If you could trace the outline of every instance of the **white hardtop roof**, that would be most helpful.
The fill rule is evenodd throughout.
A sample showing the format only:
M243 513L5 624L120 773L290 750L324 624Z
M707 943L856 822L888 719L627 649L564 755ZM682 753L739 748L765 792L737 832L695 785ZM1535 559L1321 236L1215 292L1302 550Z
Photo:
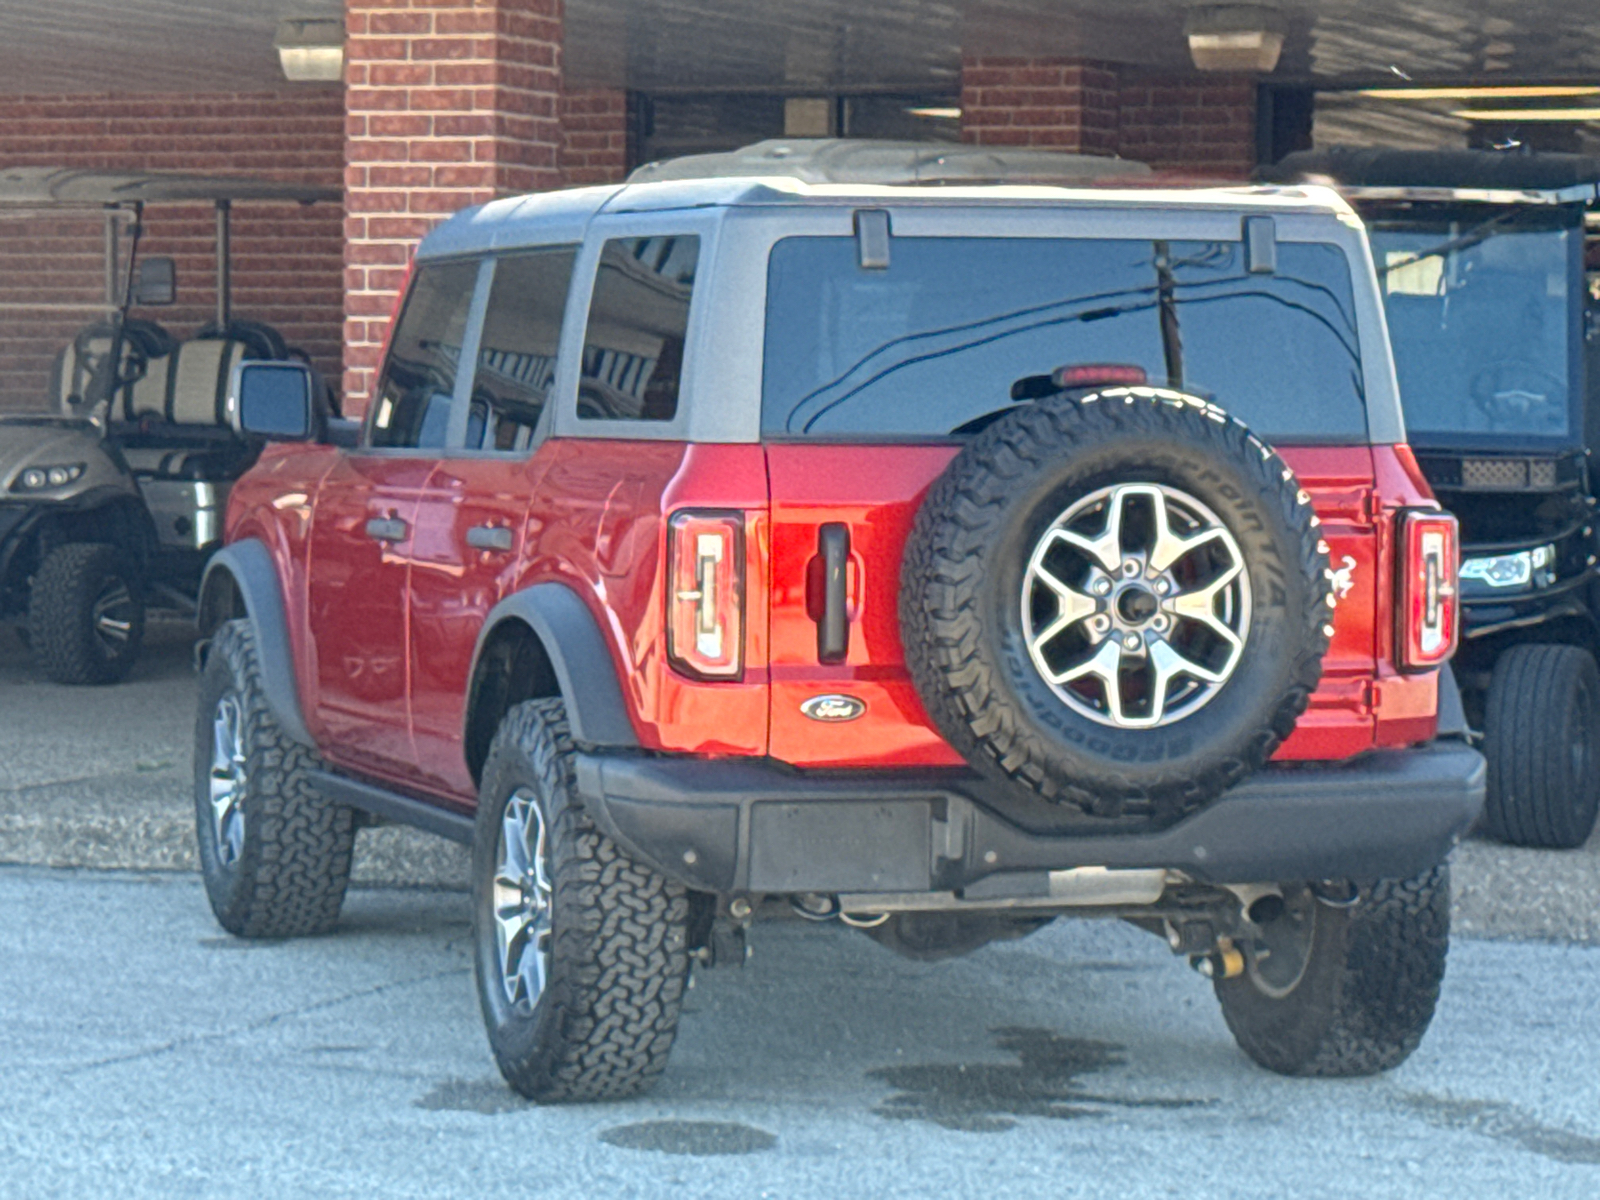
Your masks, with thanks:
M582 240L589 221L601 214L723 208L806 206L939 207L1053 207L1092 210L1118 209L1318 215L1358 221L1348 202L1330 187L1307 185L1247 185L1188 188L1066 187L1037 185L897 186L862 184L810 184L788 177L678 180L581 188L501 199L459 212L429 234L418 249L419 260L538 244L573 243Z

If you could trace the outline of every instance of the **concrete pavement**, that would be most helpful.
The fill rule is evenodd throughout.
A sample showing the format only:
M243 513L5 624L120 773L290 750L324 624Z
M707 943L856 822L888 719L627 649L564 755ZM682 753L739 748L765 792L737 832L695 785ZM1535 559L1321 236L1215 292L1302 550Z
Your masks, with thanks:
M342 928L325 939L247 945L220 934L194 876L3 869L0 884L0 1195L252 1196L849 1197L934 1196L1525 1197L1589 1199L1600 1193L1600 949L1464 939L1456 943L1435 1028L1408 1065L1381 1079L1333 1082L1278 1079L1255 1068L1232 1045L1206 984L1154 938L1119 924L1068 923L948 964L909 963L847 929L786 922L756 927L750 964L697 979L668 1072L646 1098L612 1105L533 1109L503 1088L488 1057L470 983L466 905L460 893L385 890L353 893Z

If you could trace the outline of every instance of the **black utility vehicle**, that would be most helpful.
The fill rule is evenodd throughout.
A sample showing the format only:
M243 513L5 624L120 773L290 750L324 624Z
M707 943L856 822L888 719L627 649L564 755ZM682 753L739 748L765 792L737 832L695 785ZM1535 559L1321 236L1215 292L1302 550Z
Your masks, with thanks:
M1590 450L1600 436L1600 308L1585 263L1593 254L1600 159L1565 154L1338 149L1289 155L1273 172L1274 178L1333 183L1367 222L1382 288L1410 444L1434 491L1462 525L1462 644L1454 663L1470 722L1482 732L1490 777L1484 824L1495 837L1523 845L1571 848L1589 838L1600 806L1600 701L1596 502Z
M231 314L229 215L233 202L337 202L338 189L251 179L17 167L0 173L0 385L2 410L34 410L0 418L0 621L18 624L42 669L59 683L107 684L124 678L139 653L147 606L192 613L202 570L219 540L230 485L253 463L262 442L235 435L223 411L231 372L242 360L302 358L272 327ZM193 337L180 341L155 321L129 318L130 309L176 301L175 267L171 258L140 258L141 213L147 203L197 203L216 206L216 317Z

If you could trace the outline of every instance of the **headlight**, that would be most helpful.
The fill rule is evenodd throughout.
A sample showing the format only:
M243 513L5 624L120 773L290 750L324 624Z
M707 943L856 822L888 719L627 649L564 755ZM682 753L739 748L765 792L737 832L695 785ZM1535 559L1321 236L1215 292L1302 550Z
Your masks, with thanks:
M75 481L83 475L86 469L86 464L79 463L26 468L13 483L13 490L20 492L33 492L63 487Z
M1535 586L1546 586L1554 581L1555 546L1551 544L1507 555L1497 555L1468 558L1462 562L1459 573L1460 579L1477 581L1491 588L1499 590L1527 588L1531 584Z

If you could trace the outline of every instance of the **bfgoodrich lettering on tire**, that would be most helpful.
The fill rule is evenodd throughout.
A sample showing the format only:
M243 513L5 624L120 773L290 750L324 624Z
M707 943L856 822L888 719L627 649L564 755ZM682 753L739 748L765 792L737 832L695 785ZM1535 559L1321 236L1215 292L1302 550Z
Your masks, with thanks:
M1167 824L1202 806L1259 768L1293 726L1319 679L1330 617L1326 556L1308 497L1282 460L1240 423L1202 400L1161 389L1137 388L1022 405L969 442L930 491L918 514L904 558L901 621L908 666L920 696L939 731L975 765L1087 812Z
M508 712L489 750L482 777L473 855L475 978L490 1045L502 1074L515 1090L534 1101L583 1101L624 1097L642 1090L664 1067L674 1039L688 968L686 890L636 862L595 828L571 794L571 739L562 700L527 701Z
M200 683L194 759L196 826L203 881L215 916L224 929L243 938L278 938L322 933L335 926L348 883L355 830L354 811L326 800L307 778L307 771L321 766L318 755L282 734L261 691L256 644L248 622L236 620L223 624L212 641Z
M1284 909L1265 931L1260 945L1246 946L1247 969L1243 974L1214 983L1225 1020L1241 1048L1261 1066L1286 1075L1359 1076L1390 1069L1404 1061L1421 1041L1437 1005L1448 948L1450 893L1448 866L1442 865L1416 878L1362 887L1354 904L1337 908L1318 899L1306 888L1286 889Z

